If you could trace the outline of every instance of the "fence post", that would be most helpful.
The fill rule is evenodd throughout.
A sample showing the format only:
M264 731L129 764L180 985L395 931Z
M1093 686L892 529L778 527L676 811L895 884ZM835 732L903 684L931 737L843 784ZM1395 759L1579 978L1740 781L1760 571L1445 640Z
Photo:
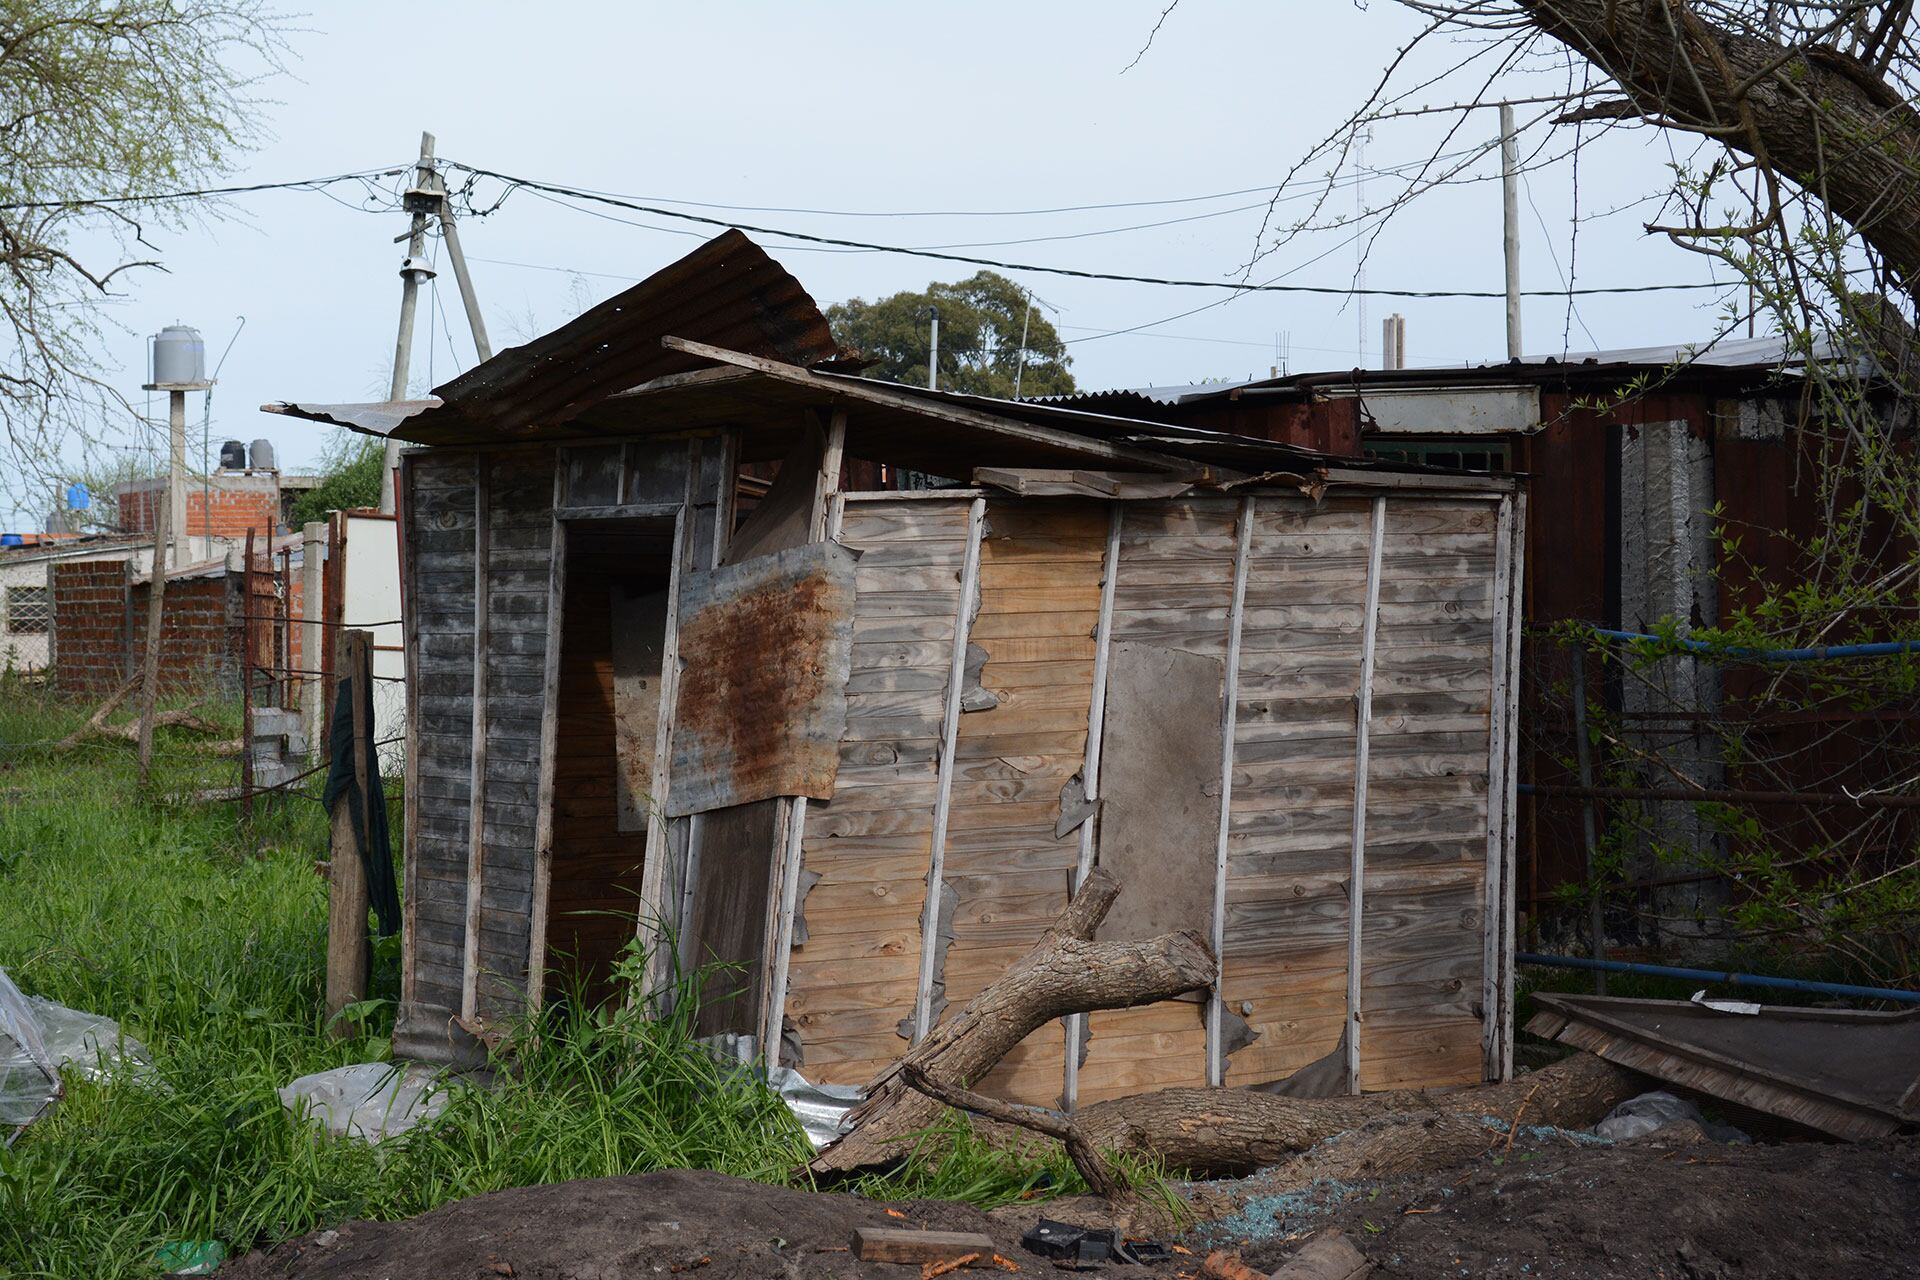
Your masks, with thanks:
M1597 829L1594 801L1590 794L1583 794L1581 802L1584 866L1589 888L1589 928L1592 959L1605 960L1603 900L1597 877L1596 864ZM1594 785L1590 746L1586 723L1588 691L1584 659L1584 644L1576 638L1571 649L1573 693L1572 715L1579 783L1584 792L1589 792ZM1595 970L1595 994L1606 995L1607 977L1605 970Z
M168 569L167 532L170 526L170 487L163 486L159 491L149 589L148 613L142 660L142 684L137 745L140 785L143 790L150 787L154 723L157 711L162 633L164 625L164 596Z
M343 1008L366 997L369 985L371 959L368 929L369 894L348 798L343 794L335 803L331 816L328 941L325 1008L329 1032L336 1038L351 1038L354 1027L334 1020ZM362 815L366 828L357 835L365 839L371 832L370 762L367 750L366 696L371 675L371 632L353 629L342 634L336 672L349 691L353 728L353 769L362 800Z
M302 721L307 743L308 765L316 765L325 757L322 740L324 718L322 707L326 690L321 671L331 665L322 661L322 622L325 591L323 577L326 524L316 521L303 526L303 574L300 678Z

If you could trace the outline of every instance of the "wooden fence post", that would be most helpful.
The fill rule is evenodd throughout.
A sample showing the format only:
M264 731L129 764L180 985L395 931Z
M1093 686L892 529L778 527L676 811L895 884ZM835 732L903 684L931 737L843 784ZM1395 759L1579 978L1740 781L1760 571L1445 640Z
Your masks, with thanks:
M148 614L142 662L140 716L137 741L140 785L143 790L150 786L154 726L158 696L161 641L164 622L164 594L169 561L167 535L171 519L170 485L159 490L151 571L149 577Z
M339 680L349 686L354 738L353 765L362 800L363 831L355 833L351 806L345 794L335 802L331 815L328 942L325 1005L329 1031L336 1038L350 1038L355 1032L350 1023L334 1021L341 1010L367 996L372 958L368 930L369 891L355 836L370 837L372 813L368 771L374 766L367 753L366 695L371 676L371 632L350 629L340 639Z

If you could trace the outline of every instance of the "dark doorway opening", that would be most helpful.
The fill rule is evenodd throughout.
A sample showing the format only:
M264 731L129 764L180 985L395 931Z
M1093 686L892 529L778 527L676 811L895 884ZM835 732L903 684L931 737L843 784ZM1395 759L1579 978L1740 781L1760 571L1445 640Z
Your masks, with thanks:
M659 721L667 594L672 574L673 521L594 521L566 524L554 775L546 979L549 996L581 995L595 1005L615 995L615 965L635 934L647 848L648 811Z

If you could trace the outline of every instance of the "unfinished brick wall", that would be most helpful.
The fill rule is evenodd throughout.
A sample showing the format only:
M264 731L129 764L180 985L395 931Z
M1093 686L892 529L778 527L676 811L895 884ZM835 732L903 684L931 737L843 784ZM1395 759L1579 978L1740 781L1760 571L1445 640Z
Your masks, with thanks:
M189 480L186 489L187 527L190 537L198 538L210 532L213 537L243 540L251 529L262 540L273 537L279 526L281 505L277 482L269 478L246 477L244 487L232 479L216 483L210 490ZM122 486L117 492L121 532L151 532L157 518L162 482L151 481Z
M64 693L91 695L109 693L125 679L129 669L126 664L130 562L122 559L57 563L49 567L52 606L51 657L55 688Z
M244 614L249 616L253 664L274 670L282 665L274 634L279 605L265 555L256 556L254 606L242 609L243 576L227 572L169 579L163 602L160 662L163 689L238 694L238 627ZM53 661L55 689L78 696L105 696L136 671L144 649L149 601L149 584L132 581L127 560L112 560L53 565ZM290 667L303 668L300 628L304 598L297 564L290 576Z

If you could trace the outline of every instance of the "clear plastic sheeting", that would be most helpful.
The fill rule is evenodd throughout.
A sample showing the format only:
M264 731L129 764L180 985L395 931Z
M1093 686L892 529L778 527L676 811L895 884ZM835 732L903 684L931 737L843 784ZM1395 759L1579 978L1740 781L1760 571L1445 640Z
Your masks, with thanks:
M141 1080L151 1075L152 1062L143 1044L124 1036L114 1019L75 1010L40 997L25 997L4 971L0 969L0 1127L11 1137L46 1111L62 1096L61 1071L66 1068L85 1080L102 1081L122 1073Z
M812 1084L793 1068L781 1067L769 1072L768 1083L781 1097L805 1131L814 1149L819 1150L847 1133L852 1127L848 1120L849 1111L864 1101L864 1091L860 1086Z
M154 1068L149 1052L141 1042L124 1036L117 1022L108 1017L78 1011L38 997L28 999L48 1052L57 1064L86 1080L98 1082L120 1074L139 1081L150 1077Z
M448 1084L438 1069L419 1064L365 1063L336 1068L300 1077L276 1091L285 1107L322 1125L330 1134L377 1142L407 1131L443 1112L449 1100Z
M1648 1135L1667 1125L1681 1121L1701 1122L1704 1118L1696 1105L1665 1091L1655 1091L1640 1095L1618 1105L1595 1128L1596 1134L1614 1141L1624 1141Z
M57 1064L48 1053L30 1003L4 971L0 969L0 1126L9 1138L35 1119L61 1095Z

